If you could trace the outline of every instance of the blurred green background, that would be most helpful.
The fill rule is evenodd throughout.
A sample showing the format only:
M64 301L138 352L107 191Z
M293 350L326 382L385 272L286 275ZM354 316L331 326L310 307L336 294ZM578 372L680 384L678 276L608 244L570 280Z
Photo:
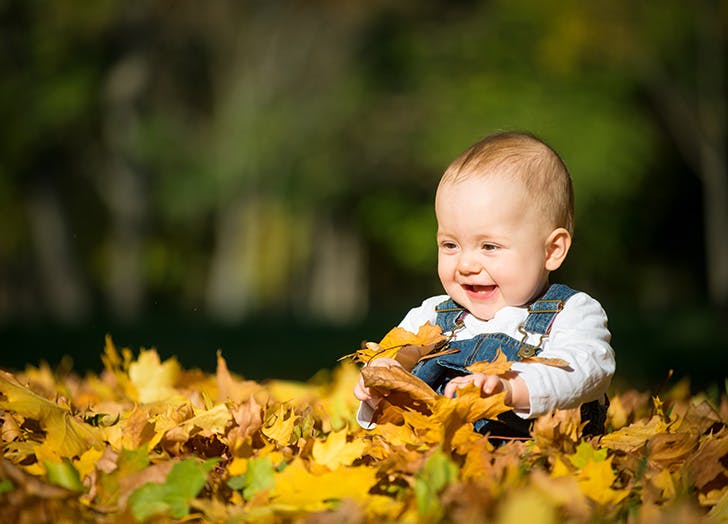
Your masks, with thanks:
M457 154L485 134L502 129L529 130L558 149L575 179L577 213L575 242L565 267L553 278L596 296L608 311L618 358L617 383L657 389L670 368L699 387L723 383L728 365L728 173L726 99L728 1L717 0L644 2L555 0L243 1L0 0L0 367L14 369L43 360L79 370L98 370L106 332L122 347L157 347L163 356L177 355L184 366L213 370L218 347L233 370L250 378L306 378L357 348L362 339L377 340L425 297L438 293L432 200L439 175Z

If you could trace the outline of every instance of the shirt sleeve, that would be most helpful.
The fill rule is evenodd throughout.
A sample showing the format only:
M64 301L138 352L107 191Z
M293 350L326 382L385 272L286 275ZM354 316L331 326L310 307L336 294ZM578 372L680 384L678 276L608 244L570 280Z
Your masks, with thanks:
M600 304L586 293L577 293L566 302L562 311L556 316L550 332L548 346L540 353L538 357L563 359L570 364L566 369L534 363L514 363L511 370L518 372L528 387L530 399L530 410L517 410L516 413L523 418L533 418L557 409L567 409L576 407L582 403L602 398L606 392L615 370L615 359L614 352L610 344L611 336L607 326L607 316Z

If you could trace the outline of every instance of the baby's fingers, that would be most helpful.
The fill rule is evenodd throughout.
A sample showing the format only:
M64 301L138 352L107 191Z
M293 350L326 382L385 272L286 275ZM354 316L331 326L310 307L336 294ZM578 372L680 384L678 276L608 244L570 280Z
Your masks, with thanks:
M492 395L498 393L503 390L503 386L502 381L498 376L494 375L484 375L484 379L481 388L484 394L488 395Z
M370 389L364 386L362 378L355 386L353 391L356 398L361 401L367 401L371 399L372 395Z
M447 383L444 390L444 396L452 399L455 395L457 389L462 388L473 380L473 375L468 375L454 378Z

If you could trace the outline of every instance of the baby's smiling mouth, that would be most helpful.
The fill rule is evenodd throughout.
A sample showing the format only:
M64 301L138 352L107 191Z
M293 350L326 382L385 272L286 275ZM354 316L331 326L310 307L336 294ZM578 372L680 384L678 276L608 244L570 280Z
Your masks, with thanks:
M482 296L483 298L488 297L493 294L497 287L496 285L481 285L463 284L463 288L470 294L478 296Z

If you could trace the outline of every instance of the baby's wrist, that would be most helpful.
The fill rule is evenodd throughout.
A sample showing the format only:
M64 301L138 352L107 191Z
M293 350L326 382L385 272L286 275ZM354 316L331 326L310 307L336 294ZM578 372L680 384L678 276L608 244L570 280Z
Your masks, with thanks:
M507 405L511 405L512 401L512 392L513 394L512 386L510 380L504 378L500 378L502 388L502 392L505 392L504 403Z

